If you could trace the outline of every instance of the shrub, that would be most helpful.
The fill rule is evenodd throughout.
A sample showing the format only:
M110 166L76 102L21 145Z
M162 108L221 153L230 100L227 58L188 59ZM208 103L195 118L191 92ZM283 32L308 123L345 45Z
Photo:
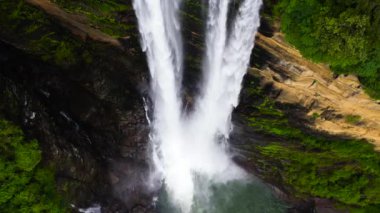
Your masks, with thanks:
M281 0L275 7L275 13L281 18L281 29L285 34L285 39L301 51L304 56L318 62L328 63L336 73L341 74L352 73L358 76L368 94L375 98L380 99L380 86L379 82L380 78L380 30L380 0Z
M35 212L66 212L62 200L55 190L54 172L50 169L44 168L40 165L41 157L41 153L37 140L27 141L24 137L22 130L16 126L4 120L0 119L0 206L0 212L20 212L24 213Z

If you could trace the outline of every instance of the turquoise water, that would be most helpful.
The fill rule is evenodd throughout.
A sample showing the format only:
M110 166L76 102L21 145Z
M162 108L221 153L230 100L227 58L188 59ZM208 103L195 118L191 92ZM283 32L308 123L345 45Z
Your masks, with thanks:
M248 182L236 181L230 182L226 184L212 184L208 187L204 186L208 184L200 184L200 188L208 188L207 193L210 196L205 196L204 193L198 194L194 200L194 201L191 213L279 213L286 212L286 205L274 196L271 189L266 185L257 180L253 180ZM180 211L173 206L169 201L167 192L163 189L161 193L157 204L160 213L180 213Z

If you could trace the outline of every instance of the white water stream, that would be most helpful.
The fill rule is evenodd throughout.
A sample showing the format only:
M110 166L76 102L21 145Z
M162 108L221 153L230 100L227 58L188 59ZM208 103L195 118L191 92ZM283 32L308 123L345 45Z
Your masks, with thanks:
M232 130L231 117L232 110L237 106L242 80L246 72L254 42L254 38L259 25L259 10L262 3L261 0L246 0L241 3L236 16L232 21L231 28L227 30L227 25L230 0L208 0L208 16L206 32L206 50L203 67L204 79L201 94L196 100L194 111L186 116L181 111L182 107L180 94L181 90L183 55L180 23L178 14L180 7L180 0L134 0L133 5L138 19L141 38L142 48L146 53L151 76L151 94L154 106L154 116L151 123L152 129L151 141L153 148L153 157L156 169L153 176L163 181L168 192L170 200L184 213L190 212L196 195L207 198L207 186L204 182L222 183L246 178L244 171L234 164L227 150L229 134Z

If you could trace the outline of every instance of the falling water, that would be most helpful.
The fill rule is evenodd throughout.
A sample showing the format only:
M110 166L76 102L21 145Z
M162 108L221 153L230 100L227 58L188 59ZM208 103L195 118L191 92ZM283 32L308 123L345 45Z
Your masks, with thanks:
M181 111L181 100L180 96L182 72L182 45L178 13L180 5L180 0L134 0L133 4L139 23L143 51L146 51L151 77L151 88L154 107L154 117L152 123L152 135L153 157L156 169L154 176L164 181L170 200L183 212L190 212L196 196L200 196L207 200L208 190L208 183L226 183L231 180L244 179L246 175L242 169L235 165L227 151L229 134L232 129L230 118L233 108L237 106L242 79L246 71L254 42L254 37L259 25L259 11L261 4L261 0L246 0L242 2L236 16L232 22L231 29L227 31L227 23L230 0L208 0L208 16L206 34L206 50L203 67L204 73L204 82L200 97L197 100L195 109L190 115L184 116Z
M153 157L157 171L155 175L162 176L168 188L176 202L184 206L187 201L191 203L193 191L191 170L182 156L183 149L181 121L181 107L179 95L180 85L179 73L181 72L182 63L180 35L180 28L177 14L179 7L179 1L167 0L135 0L133 4L139 23L139 28L142 39L142 49L146 52L152 81L151 84L152 97L154 106L153 133L152 141L153 149ZM186 208L189 209L189 203Z

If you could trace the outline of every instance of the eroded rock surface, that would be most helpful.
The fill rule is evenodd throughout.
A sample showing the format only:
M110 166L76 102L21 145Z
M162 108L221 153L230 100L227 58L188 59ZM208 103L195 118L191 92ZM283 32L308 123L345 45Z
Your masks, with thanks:
M261 78L263 87L270 85L278 91L275 98L279 102L284 103L299 104L308 109L308 115L317 117L311 127L337 135L345 135L350 137L367 139L376 145L377 150L380 150L380 103L370 98L361 87L360 83L355 76L347 75L335 76L326 65L313 63L303 58L299 52L284 41L282 35L278 33L271 37L269 37L259 34L256 41L257 48L263 51L265 56L260 56L268 59L265 65L259 68L253 68L249 70L249 74ZM353 116L357 120L350 120Z

